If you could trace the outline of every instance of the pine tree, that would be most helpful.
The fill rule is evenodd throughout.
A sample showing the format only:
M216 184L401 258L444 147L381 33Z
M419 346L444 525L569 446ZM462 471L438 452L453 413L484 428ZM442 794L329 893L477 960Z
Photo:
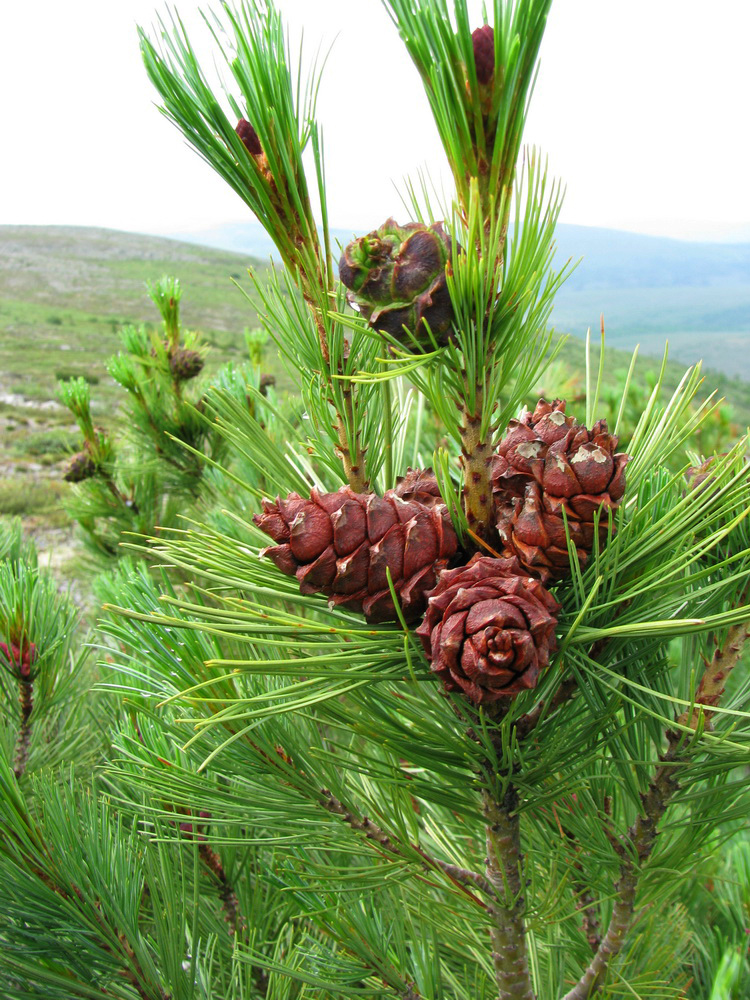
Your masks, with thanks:
M180 318L181 285L177 278L166 276L148 286L150 296L162 317L159 331L128 325L120 333L123 350L109 360L108 371L125 393L123 412L109 416L107 428L96 424L89 385L82 377L59 383L58 395L74 416L82 436L81 450L72 456L63 477L74 486L66 500L66 508L79 527L88 552L103 566L120 556L134 536L152 536L165 527L175 526L179 517L211 492L211 477L205 474L227 454L223 436L216 434L206 414L214 387L219 386L232 392L242 407L253 407L253 394L259 394L261 375L257 348L252 363L222 368L209 382L198 378L204 366L207 349L198 333L185 329Z

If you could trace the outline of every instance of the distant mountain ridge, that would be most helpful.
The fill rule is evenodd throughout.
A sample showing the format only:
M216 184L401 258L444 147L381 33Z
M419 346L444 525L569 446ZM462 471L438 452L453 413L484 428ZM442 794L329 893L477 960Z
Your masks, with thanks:
M597 331L603 313L609 342L615 347L631 349L639 342L644 354L661 355L668 338L672 358L688 365L702 358L710 368L750 382L750 244L697 243L580 226L559 226L557 261L584 258L558 294L552 320L558 330L584 337L587 328ZM206 231L179 234L181 240L83 227L0 226L0 308L4 299L93 312L119 319L146 320L152 310L142 283L167 271L179 275L186 287L187 322L206 328L241 331L250 320L247 303L229 279L245 277L245 267L267 261L273 247L260 226L252 223L217 227ZM355 234L338 228L332 236L344 245Z
M630 350L639 342L644 353L660 355L668 338L672 357L689 364L702 358L713 368L750 381L750 243L693 242L561 223L557 231L557 266L569 259L580 262L557 296L553 319L556 329L583 337L589 327L598 333L602 314L611 344ZM196 232L179 234L180 239L231 250L268 260L275 248L258 223L236 223ZM332 237L344 246L353 236L351 230L332 230Z
M638 234L620 230L565 224L557 226L558 260L584 258L570 284L575 288L667 287L673 285L750 285L750 242L697 242ZM181 241L250 255L263 260L277 256L274 245L262 227L256 223L229 223L192 232L164 234ZM333 241L344 245L356 235L353 230L331 229Z

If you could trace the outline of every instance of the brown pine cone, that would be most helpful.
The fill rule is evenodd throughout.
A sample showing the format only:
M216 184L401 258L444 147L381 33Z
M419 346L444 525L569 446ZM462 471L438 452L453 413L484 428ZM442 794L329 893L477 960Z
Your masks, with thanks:
M170 370L175 380L180 381L186 381L196 377L202 370L204 366L204 359L198 351L183 348L179 348L172 353L169 358L169 362Z
M433 671L439 675L448 691L462 691L474 704L488 704L535 687L541 670L548 666L550 653L556 648L555 628L559 606L540 581L525 574L515 558L495 558L477 555L465 566L441 572L437 587L429 596L427 612L416 633L420 636Z
M386 573L388 569L405 621L414 621L420 617L426 607L426 593L435 586L438 573L458 551L458 541L445 506L403 499L392 489L381 498L373 494L356 494L347 486L334 493L323 494L313 489L308 500L295 493L275 502L265 501L263 513L254 517L254 523L279 544L264 549L260 554L270 557L283 573L297 576L302 594L320 593L329 597L332 604L362 612L370 623L397 619Z
M625 490L625 467L630 458L624 454L616 454L617 438L608 433L606 421L598 421L591 430L577 424L572 416L565 414L565 401L556 400L551 404L541 399L533 414L526 411L519 420L512 420L494 458L491 475L497 528L508 554L517 556L522 565L545 583L570 571L563 510L567 519L569 533L581 563L585 563L594 543L594 513L600 509L599 538L603 544L608 536L607 511L618 507Z

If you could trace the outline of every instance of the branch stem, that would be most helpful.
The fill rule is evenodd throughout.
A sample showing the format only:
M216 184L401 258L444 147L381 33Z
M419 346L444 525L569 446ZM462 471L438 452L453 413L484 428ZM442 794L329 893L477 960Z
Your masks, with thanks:
M15 746L14 765L14 772L16 779L20 779L25 772L28 761L31 733L31 716L33 709L33 681L28 678L21 678L19 682L20 704L20 727Z
M327 789L321 789L321 804L331 813L342 817L349 826L380 846L389 854L403 858L408 857L399 844L384 830L367 817L356 816ZM496 895L495 888L491 882L481 874L434 858L415 845L409 845L422 859L421 867L428 872L441 871L452 881L465 890L478 890L494 899ZM469 892L473 901L486 908L488 905Z
M675 754L679 738L674 735L646 792L641 795L643 810L631 827L624 845L626 851L615 888L615 902L607 931L586 971L576 985L565 996L562 1000L588 1000L598 990L611 961L621 950L634 916L636 895L642 867L651 855L657 836L657 827L678 787L676 769L686 761Z
M391 381L387 379L382 383L384 408L383 415L383 440L385 484L387 490L393 487L393 419Z
M499 902L493 909L495 923L490 932L493 950L493 960L499 1000L535 1000L529 969L524 917L525 906L523 864L520 841L520 820L517 813L518 797L513 785L509 785L502 799L496 799L486 790L483 795L483 810L486 822L487 878L494 888Z
M357 434L354 450L350 448L347 432L347 421L342 415L337 413L336 427L339 443L339 451L348 484L355 493L365 493L368 489L368 480L366 472L365 457ZM354 412L351 388L344 388L343 392L345 412L350 426L353 422Z
M348 484L355 493L367 492L369 484L366 469L365 457L358 432L355 432L354 448L351 448L347 427L355 427L355 412L353 396L353 384L350 380L342 382L343 412L339 411L334 405L333 382L330 372L331 361L326 328L322 309L308 285L303 284L303 296L315 320L323 362L328 373L327 378L330 391L330 401L335 411L336 417L334 426L338 441L338 454L341 459ZM324 299L328 294L321 272L320 279L320 293ZM343 367L339 363L339 375L343 375Z
M199 854L206 866L216 878L219 884L219 894L226 921L229 926L229 933L233 936L238 933L242 934L247 927L239 908L239 901L236 893L227 876L220 857L208 843L202 842L199 847Z
M462 457L464 481L463 496L465 513L470 527L480 538L485 539L489 536L491 530L492 510L492 494L490 480L490 466L492 458L491 441L482 439L482 421L481 417L484 394L482 387L478 386L476 390L474 412L465 409L461 433Z
M749 635L749 621L730 627L725 644L717 647L700 680L695 696L695 702L691 712L688 708L679 718L677 724L696 730L702 713L706 728L710 728L710 721L714 713L710 709L717 706L725 689L727 678L739 661L746 641ZM748 595L747 590L740 600L742 604L746 602Z

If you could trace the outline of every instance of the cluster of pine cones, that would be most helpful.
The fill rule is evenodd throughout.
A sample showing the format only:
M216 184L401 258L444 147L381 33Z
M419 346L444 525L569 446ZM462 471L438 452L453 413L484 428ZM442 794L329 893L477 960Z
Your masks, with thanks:
M278 544L262 550L282 572L298 579L302 593L327 595L331 604L361 612L369 622L395 621L400 615L408 624L423 620L417 629L432 668L449 691L460 691L475 704L488 704L534 687L554 648L558 606L546 586L571 574L566 530L581 564L585 563L597 536L603 546L610 532L610 511L617 509L625 490L624 470L629 457L615 452L617 441L601 420L590 431L565 412L565 402L540 400L534 410L511 422L492 459L491 476L497 536L502 550L500 558L478 554L470 558L461 548L432 471L412 470L383 496L355 493L348 486L327 495L313 489L308 499L295 493L275 502L265 501L263 512L254 518L255 524Z

